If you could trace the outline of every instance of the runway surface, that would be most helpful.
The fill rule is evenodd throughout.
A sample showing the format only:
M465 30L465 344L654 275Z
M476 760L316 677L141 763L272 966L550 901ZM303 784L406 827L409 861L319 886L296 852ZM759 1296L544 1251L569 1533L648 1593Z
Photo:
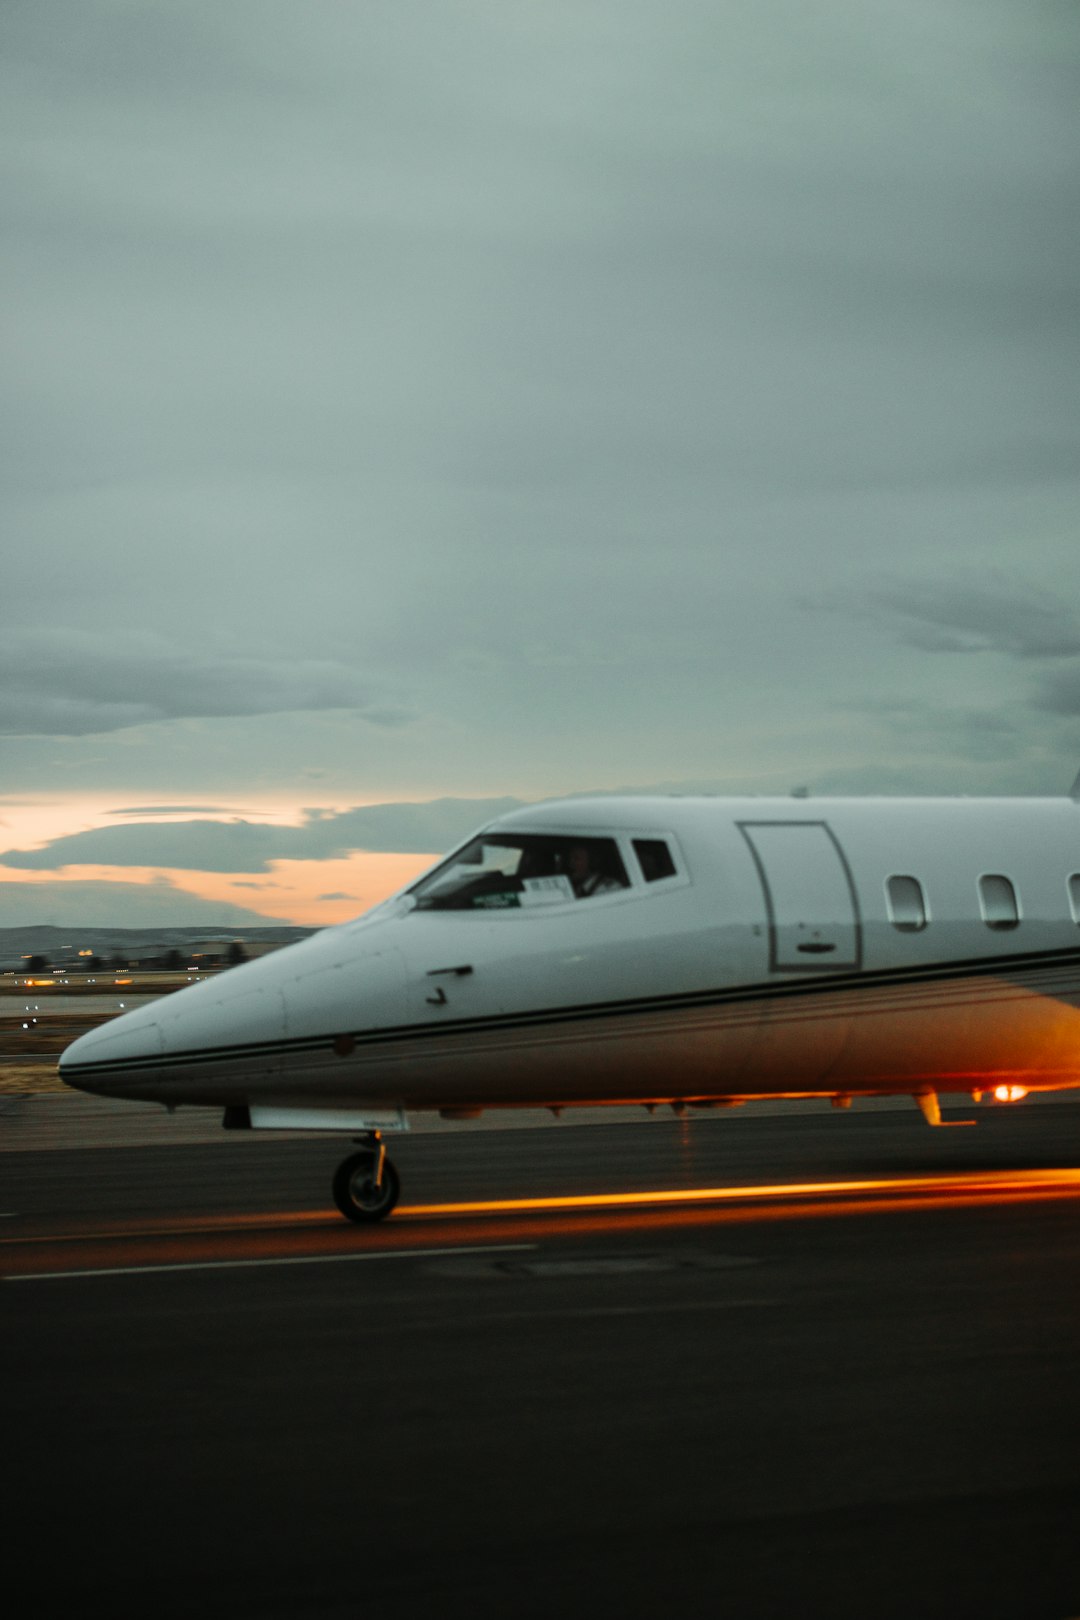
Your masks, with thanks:
M1080 1104L1066 1102L979 1111L977 1128L930 1131L914 1109L417 1134L392 1148L404 1180L400 1211L380 1228L352 1228L331 1209L328 1178L347 1145L327 1140L222 1139L177 1145L30 1146L0 1155L0 1360L9 1487L8 1582L30 1579L43 1610L98 1604L143 1613L282 1616L618 1615L1064 1617L1080 1613Z

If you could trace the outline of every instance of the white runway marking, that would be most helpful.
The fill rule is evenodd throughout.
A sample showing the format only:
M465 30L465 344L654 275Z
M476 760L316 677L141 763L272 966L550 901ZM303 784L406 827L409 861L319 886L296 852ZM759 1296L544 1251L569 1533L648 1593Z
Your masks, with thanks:
M590 1307L564 1313L584 1317L616 1317L719 1310L777 1305L781 1303L780 1299L768 1297L742 1297L723 1300L672 1302L635 1306L612 1306Z
M4 1281L15 1282L144 1275L148 1274L296 1265L304 1265L470 1255L480 1253L519 1251L535 1249L536 1244L513 1244L465 1248L444 1248L385 1250L344 1254L295 1256L267 1259L245 1259L62 1271L7 1276Z
M585 1307L544 1307L545 1319L565 1317L571 1319L616 1318L705 1312L778 1306L784 1302L777 1297L740 1297L722 1300L661 1302L645 1305ZM514 1311L486 1313L483 1319L485 1323L519 1321L536 1322L537 1312Z

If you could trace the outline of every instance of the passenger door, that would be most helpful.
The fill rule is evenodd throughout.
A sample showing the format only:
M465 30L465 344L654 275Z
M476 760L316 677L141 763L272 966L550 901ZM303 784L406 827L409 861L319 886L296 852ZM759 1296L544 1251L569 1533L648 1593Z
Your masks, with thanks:
M823 822L740 822L740 830L747 841L762 884L770 934L770 970L783 972L852 969L861 966L861 930L855 889L844 855L831 829Z

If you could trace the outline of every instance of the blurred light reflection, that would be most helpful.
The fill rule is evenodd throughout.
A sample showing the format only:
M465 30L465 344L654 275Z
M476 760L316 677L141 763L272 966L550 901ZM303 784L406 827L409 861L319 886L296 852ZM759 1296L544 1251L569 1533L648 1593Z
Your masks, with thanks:
M803 1201L859 1199L874 1194L885 1198L930 1196L992 1199L996 1196L1080 1196L1080 1169L975 1172L964 1174L896 1177L837 1181L771 1183L760 1185L573 1195L399 1206L396 1217L424 1218L465 1215L618 1210L725 1203L732 1204L781 1201L797 1205Z
M407 1253L419 1244L434 1241L434 1231L422 1238L423 1227L437 1227L440 1245L539 1240L543 1238L653 1233L678 1228L690 1230L729 1224L829 1219L1068 1200L1080 1199L1080 1169L995 1171L634 1192L401 1205L387 1224L356 1228L327 1207L300 1210L256 1211L94 1222L81 1229L76 1219L64 1230L0 1237L3 1274L135 1269L250 1257L264 1259L337 1254L350 1248Z

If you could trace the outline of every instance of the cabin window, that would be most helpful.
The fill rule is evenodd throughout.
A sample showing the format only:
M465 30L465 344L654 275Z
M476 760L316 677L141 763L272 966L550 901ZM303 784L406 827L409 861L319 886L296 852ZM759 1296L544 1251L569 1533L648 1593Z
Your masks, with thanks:
M635 839L632 844L645 881L650 883L676 875L676 867L667 843L662 840Z
M1000 874L985 874L979 878L979 893L981 913L984 921L989 927L1003 930L1017 927L1020 920L1018 897L1014 886L1009 878Z
M531 909L562 902L590 899L630 887L628 877L614 838L494 833L476 837L412 889L418 909L479 910Z
M1068 894L1072 918L1075 923L1080 924L1080 873L1069 875L1068 882Z
M928 918L926 902L921 883L915 877L906 875L893 875L886 881L886 894L889 919L897 931L919 932L926 927Z

